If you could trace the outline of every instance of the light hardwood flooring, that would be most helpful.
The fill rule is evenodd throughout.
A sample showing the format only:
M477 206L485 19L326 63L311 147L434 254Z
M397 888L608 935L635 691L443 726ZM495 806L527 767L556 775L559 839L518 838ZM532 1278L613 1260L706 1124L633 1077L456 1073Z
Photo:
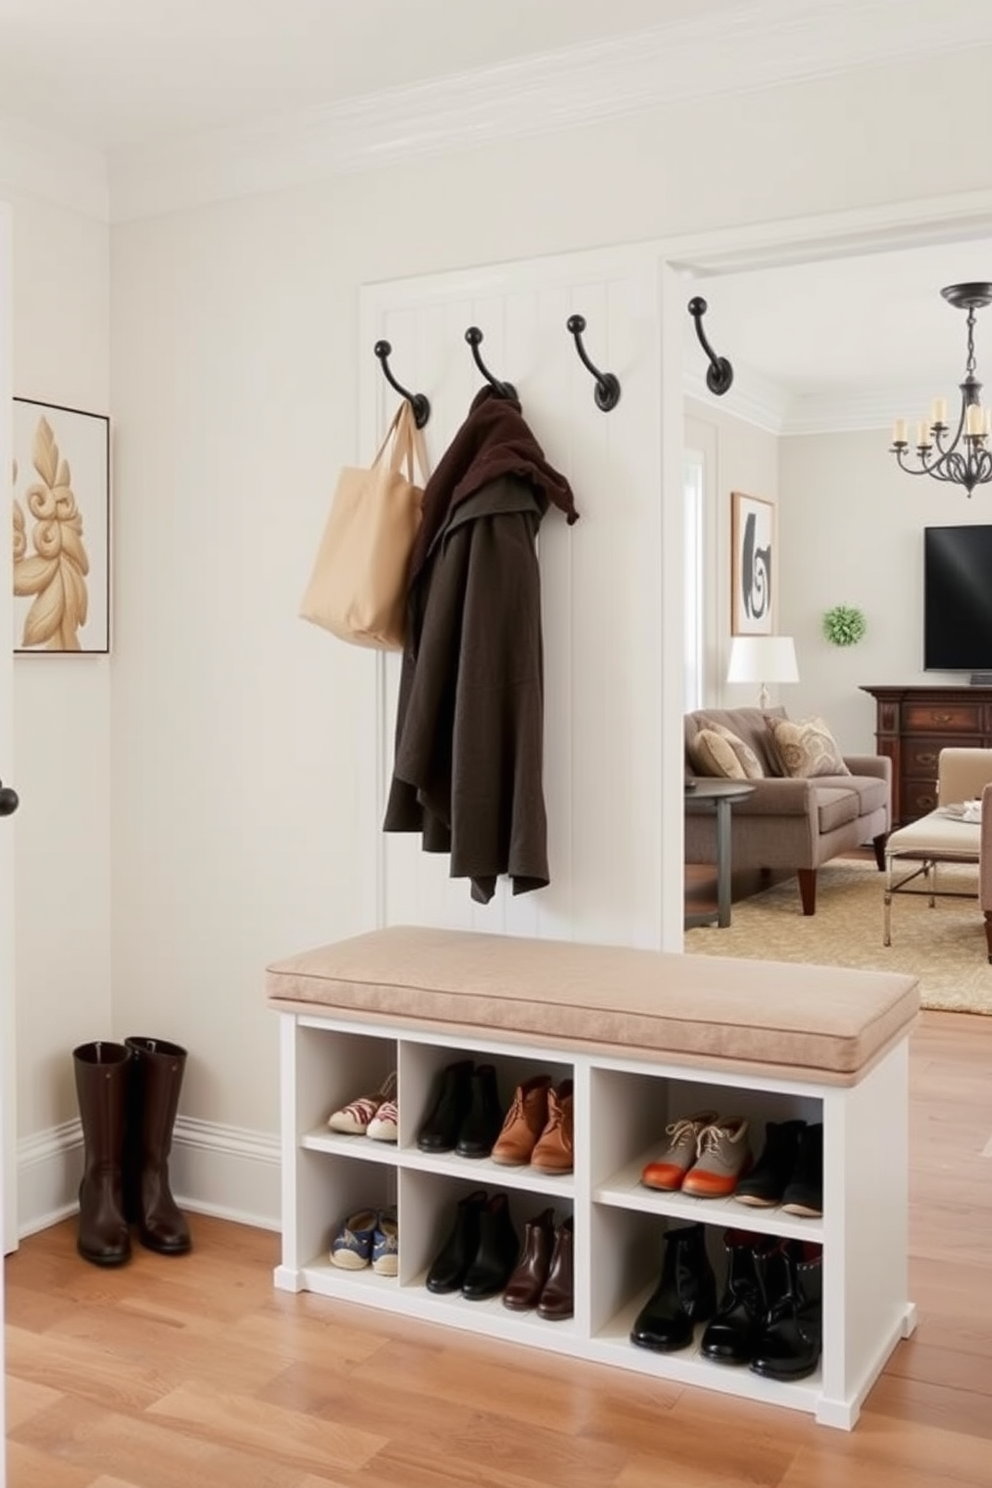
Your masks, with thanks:
M992 1488L992 1156L981 1155L992 1136L992 1019L926 1012L912 1038L911 1293L921 1316L916 1336L900 1344L850 1434L818 1426L805 1416L527 1350L271 1287L277 1236L193 1215L195 1250L186 1258L163 1258L138 1249L127 1267L104 1272L76 1256L74 1221L31 1237L7 1263L8 1488L445 1488L468 1484L499 1488L717 1488L746 1484L789 1488Z

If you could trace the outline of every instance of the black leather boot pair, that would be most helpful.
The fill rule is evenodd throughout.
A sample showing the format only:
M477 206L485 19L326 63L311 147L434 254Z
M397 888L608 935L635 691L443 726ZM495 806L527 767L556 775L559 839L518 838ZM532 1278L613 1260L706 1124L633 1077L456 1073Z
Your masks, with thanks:
M573 1220L570 1216L556 1229L554 1208L548 1208L526 1223L524 1241L515 1267L507 1283L502 1300L505 1307L517 1311L536 1310L540 1317L553 1321L571 1318L574 1311Z
M705 1227L701 1222L665 1232L664 1255L659 1283L635 1320L631 1333L631 1342L640 1347L665 1352L679 1350L692 1344L694 1324L711 1317L716 1309L716 1279L706 1248Z
M187 1221L176 1205L169 1187L168 1160L187 1053L182 1047L161 1039L128 1037L123 1044L101 1040L79 1046L73 1051L74 1073L83 1135L84 1161L79 1193L78 1253L96 1265L122 1265L130 1256L129 1222L135 1224L141 1244L162 1254L184 1254L192 1245Z
M442 1070L436 1080L428 1112L417 1134L417 1145L422 1152L439 1153L455 1150L462 1157L476 1158L489 1156L502 1128L504 1113L500 1100L495 1066L489 1063L477 1065L471 1060L462 1060L451 1064Z
M442 1247L431 1264L426 1279L426 1288L434 1294L448 1294L459 1290L466 1299L479 1300L494 1296L503 1290L514 1268L520 1248L519 1239L511 1218L506 1193L496 1193L489 1197L483 1190L477 1190L458 1202L453 1225Z
M719 1308L703 1333L701 1354L716 1362L748 1366L756 1373L772 1379L788 1381L803 1379L814 1371L820 1358L822 1331L822 1248L818 1244L729 1230L724 1237L728 1263L727 1280Z

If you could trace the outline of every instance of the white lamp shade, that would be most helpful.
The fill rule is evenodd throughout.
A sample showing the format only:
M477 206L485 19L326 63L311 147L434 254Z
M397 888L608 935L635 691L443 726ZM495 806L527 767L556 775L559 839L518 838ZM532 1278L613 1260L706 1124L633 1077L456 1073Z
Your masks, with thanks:
M733 683L793 683L799 680L794 643L792 636L739 636L732 639L727 681Z

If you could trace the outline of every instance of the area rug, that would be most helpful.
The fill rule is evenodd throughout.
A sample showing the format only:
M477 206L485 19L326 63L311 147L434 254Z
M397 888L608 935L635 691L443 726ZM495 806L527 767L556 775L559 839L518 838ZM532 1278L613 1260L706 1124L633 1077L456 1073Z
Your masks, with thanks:
M983 916L975 898L938 898L932 909L925 897L895 896L892 906L892 946L882 945L884 877L870 860L828 863L818 871L816 911L810 918L801 914L797 881L789 879L734 905L730 927L698 927L685 932L684 945L687 953L905 972L919 978L922 1007L992 1016L992 966L988 958ZM976 891L975 870L940 868L942 886Z

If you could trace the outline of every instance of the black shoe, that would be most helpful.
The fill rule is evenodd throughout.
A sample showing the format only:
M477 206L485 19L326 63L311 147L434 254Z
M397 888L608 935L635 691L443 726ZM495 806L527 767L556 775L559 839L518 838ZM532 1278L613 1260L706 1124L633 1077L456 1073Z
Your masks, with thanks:
M504 1112L500 1104L495 1066L487 1063L476 1066L470 1077L470 1106L459 1130L455 1150L459 1155L471 1158L488 1157L502 1129Z
M480 1228L480 1217L487 1202L487 1194L480 1189L458 1202L453 1225L441 1249L431 1264L426 1279L426 1287L431 1293L444 1294L458 1291L479 1250Z
M706 1251L704 1225L697 1223L664 1233L665 1250L660 1282L635 1320L630 1337L634 1345L658 1351L672 1351L687 1347L692 1341L694 1323L712 1317L716 1307L716 1289L715 1276Z
M818 1217L822 1215L823 1197L823 1123L807 1126L800 1136L795 1168L786 1186L782 1199L782 1206L785 1211L802 1216Z
M734 1199L751 1206L768 1207L779 1204L796 1166L800 1136L807 1126L803 1120L791 1120L782 1123L766 1122L764 1147L757 1163L750 1173L739 1181L733 1195Z
M514 1270L520 1249L519 1238L512 1222L506 1193L495 1193L488 1202L479 1215L479 1243L475 1257L464 1277L461 1287L462 1296L471 1300L479 1300L496 1295L505 1288Z
M757 1236L742 1230L728 1230L725 1235L728 1264L726 1284L717 1312L704 1330L700 1347L703 1355L716 1362L738 1365L750 1363L766 1317L764 1299L754 1259L780 1244L774 1237Z
M822 1332L822 1246L790 1239L781 1243L769 1258L770 1264L761 1277L768 1309L764 1325L756 1341L750 1369L761 1376L782 1381L801 1380L814 1372L820 1359Z
M463 1060L451 1064L441 1071L436 1080L431 1105L417 1135L417 1145L420 1150L437 1153L450 1151L454 1148L462 1124L468 1112L471 1100L471 1076L474 1068L472 1060Z

